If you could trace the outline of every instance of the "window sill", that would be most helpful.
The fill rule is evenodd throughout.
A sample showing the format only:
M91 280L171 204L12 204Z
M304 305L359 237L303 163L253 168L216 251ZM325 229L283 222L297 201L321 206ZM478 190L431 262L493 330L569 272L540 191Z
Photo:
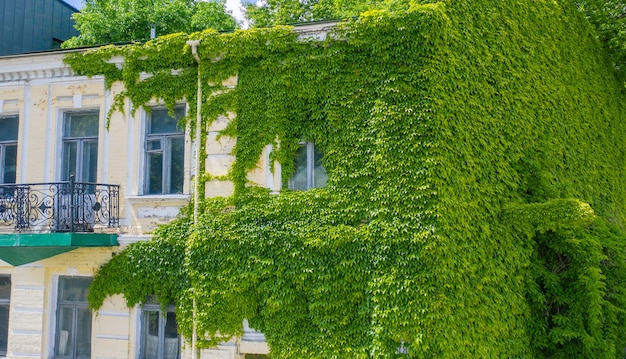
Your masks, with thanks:
M144 195L130 196L126 196L125 199L130 202L158 201L178 200L181 201L185 200L189 200L191 196L188 194L177 194L157 195L151 194L153 195Z

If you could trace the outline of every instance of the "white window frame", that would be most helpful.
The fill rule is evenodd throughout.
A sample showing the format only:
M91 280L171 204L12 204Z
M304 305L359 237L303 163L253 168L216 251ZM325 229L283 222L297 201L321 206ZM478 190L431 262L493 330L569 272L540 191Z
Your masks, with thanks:
M16 113L16 115L0 115L0 121L7 119L15 118L18 123L18 132L15 140L0 141L0 184L6 184L5 179L5 162L4 164L5 158L6 148L9 146L13 146L17 147L19 134L19 117ZM15 160L17 165L17 152ZM16 172L16 181L17 179L17 170Z
M86 108L84 109L78 109L66 110L61 112L61 120L59 124L60 138L60 158L58 167L59 169L59 174L58 178L63 181L67 181L72 174L72 170L71 168L67 178L64 178L65 156L65 144L71 142L77 142L77 149L76 168L73 174L77 182L84 182L83 177L84 171L82 158L83 154L82 150L85 143L95 141L97 149L96 160L96 177L93 182L97 182L100 151L100 112L98 108ZM98 117L97 134L94 136L72 137L65 133L66 122L68 118L74 115L80 115L83 114L94 114Z
M146 349L144 345L146 338L144 336L147 332L147 328L144 328L145 322L144 318L147 312L157 312L159 319L157 341L158 344L156 357L150 357L150 359L164 359L165 336L165 332L167 316L167 313L175 313L175 309L173 305L170 305L166 307L164 312L159 304L155 303L147 303L140 307L139 323L138 327L139 331L138 338L138 350L137 348L138 358L145 358L145 351ZM182 345L182 338L179 333L177 336L177 359L181 358Z
M7 298L0 298L0 305L10 306L11 294L11 276L7 274L0 274L0 278L8 278L9 282L9 297ZM8 350L9 330L8 332L9 327L10 317L10 309L8 313L7 322L5 323L0 323L0 325L6 325L6 328L5 328L7 335L6 339L7 351L0 351L0 357L5 357L7 354Z
M305 189L296 189L293 181L293 173L288 182L288 188L292 190L307 190L312 188L316 188L314 175L315 173L315 149L316 147L314 141L304 141L299 143L301 147L306 147L306 177L307 183Z
M140 183L141 187L140 193L145 196L176 196L185 194L188 191L187 186L187 172L188 174L187 160L189 156L188 143L188 133L187 128L181 128L181 132L177 132L158 134L149 134L149 127L152 113L145 113L142 129L142 154ZM170 170L172 162L171 157L170 139L179 137L183 140L183 158L181 162L183 169L183 180L181 192L169 193L163 191L171 186ZM150 193L149 188L149 153L163 152L164 158L162 159L161 190L159 193ZM160 139L161 146L160 150L150 150L147 142L151 140L155 141ZM185 116L187 111L186 104L181 103L174 106L175 109L182 109L182 116ZM167 110L167 107L155 105L150 107L150 112L157 110Z
M56 276L53 281L54 295L54 302L52 308L53 315L50 325L52 335L50 336L51 346L51 358L66 359L66 358L73 359L75 351L76 350L72 349L72 355L66 356L57 356L57 338L60 334L58 329L59 323L59 309L64 305L69 305L62 302L60 296L60 286L63 279L89 279L93 280L93 277L87 276L82 276L62 275L60 276ZM92 350L93 348L93 313L90 309L90 327L91 335L90 342L92 346L90 350L91 354L93 354ZM88 308L88 302L86 301L71 305L76 308ZM73 332L75 335L77 331L73 323ZM76 347L76 342L72 339L73 347Z

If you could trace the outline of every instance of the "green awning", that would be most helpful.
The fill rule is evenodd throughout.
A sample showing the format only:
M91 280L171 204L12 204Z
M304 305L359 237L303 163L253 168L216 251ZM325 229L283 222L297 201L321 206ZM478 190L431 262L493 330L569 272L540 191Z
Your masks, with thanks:
M47 258L79 248L88 247L107 247L119 245L117 239L117 234L91 233L39 233L35 234L29 233L18 233L16 234L0 234L0 259L14 266L17 266L38 261Z

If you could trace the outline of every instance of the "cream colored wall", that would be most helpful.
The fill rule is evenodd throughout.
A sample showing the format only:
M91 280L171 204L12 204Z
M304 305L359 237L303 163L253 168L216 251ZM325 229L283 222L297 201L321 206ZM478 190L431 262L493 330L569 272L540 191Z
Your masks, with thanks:
M11 294L8 350L8 358L15 359L39 357L48 358L53 355L56 296L59 276L84 276L93 277L95 269L111 257L112 253L119 248L81 248L30 264L14 267L0 265L0 273L11 275ZM107 310L103 316L94 316L92 327L92 349L93 357L110 358L128 358L128 345L112 350L111 343L105 344L113 339L117 345L121 341L129 341L129 326L133 323L125 313L129 312L121 298L113 298L102 308ZM116 321L105 321L109 313L120 313Z
M11 289L11 298L9 320L8 358L14 359L31 357L41 352L45 340L44 331L45 294L46 290L45 283L45 271L43 267L40 266L36 267L18 267L10 271L12 284Z

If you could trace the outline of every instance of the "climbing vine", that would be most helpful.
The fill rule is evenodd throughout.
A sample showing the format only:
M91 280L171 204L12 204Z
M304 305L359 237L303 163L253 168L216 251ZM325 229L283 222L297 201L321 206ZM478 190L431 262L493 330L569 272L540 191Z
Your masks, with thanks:
M104 75L108 86L121 80L126 89L117 96L112 111L122 110L127 98L138 107L157 97L170 106L184 98L190 105L189 118L195 118L195 83L199 71L203 83L202 116L205 126L222 114L237 113L222 135L236 137L235 161L227 178L236 185L233 197L203 200L200 221L193 227L186 209L180 219L156 231L154 240L129 246L98 271L88 299L97 308L107 295L123 293L129 305L141 303L147 295L156 294L162 303L175 301L180 331L190 338L194 298L197 312L195 322L207 346L241 333L243 317L266 335L273 358L392 358L403 345L411 358L592 357L621 357L625 346L626 268L624 259L625 148L623 87L585 18L568 2L535 0L516 3L468 0L399 6L395 12L371 11L336 25L324 40L302 37L291 27L171 35L144 43L71 54L66 60L79 75ZM264 147L272 144L272 158L281 164L284 183L293 169L293 156L301 140L313 140L322 151L329 180L326 187L302 192L285 190L276 195L248 181L248 173L256 167ZM200 40L198 66L184 42L190 39ZM222 81L237 75L237 87L224 87Z

